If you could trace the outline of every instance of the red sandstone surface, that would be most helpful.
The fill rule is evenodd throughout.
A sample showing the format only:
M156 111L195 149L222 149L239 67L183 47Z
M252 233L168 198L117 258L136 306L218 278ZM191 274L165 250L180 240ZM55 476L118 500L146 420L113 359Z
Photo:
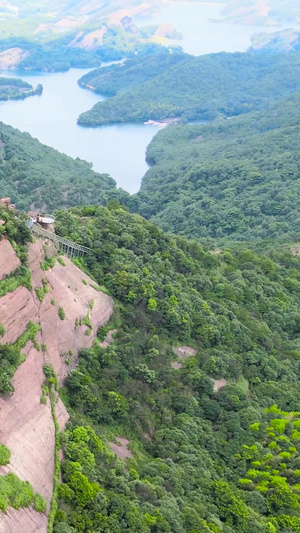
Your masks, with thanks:
M0 343L14 343L26 329L28 322L32 321L41 325L42 329L37 338L37 342L46 345L46 351L37 351L30 341L23 351L27 358L18 368L13 379L15 390L13 395L0 399L0 442L5 444L11 451L11 463L5 467L0 467L0 476L11 471L18 475L20 479L30 481L35 491L45 497L49 505L52 493L54 446L54 430L49 401L45 404L40 403L42 385L44 381L43 368L44 364L53 364L60 382L67 376L68 368L64 361L64 354L72 350L75 362L79 349L91 346L98 329L108 321L113 310L113 300L105 294L93 288L94 282L67 258L63 258L65 267L57 262L54 268L44 271L39 264L44 260L43 245L39 240L29 246L29 262L32 275L32 292L22 286L0 299L0 322L4 325L6 332ZM46 516L31 509L22 509L18 511L12 509L6 514L0 513L0 533L47 533L47 520ZM62 430L68 419L68 414L60 399L56 407L56 414ZM34 289L42 287L42 279L46 279L50 290L40 303ZM92 328L91 335L85 335L88 326L75 326L77 320L84 319L89 312ZM0 263L0 279L7 274L7 262ZM15 258L6 244L5 249L11 258L10 268L14 264ZM58 315L59 306L65 310L65 320L61 320Z
M119 437L115 438L119 444L117 444L113 442L109 442L109 445L113 453L114 453L122 460L124 460L129 457L129 458L133 458L134 457L130 450L129 451L128 446L131 442L127 439Z
M20 266L20 261L11 245L9 241L5 239L0 241L0 280L1 280L12 272Z
M189 357L195 356L197 354L197 350L191 347L187 346L180 346L172 349L174 352L182 361ZM172 368L177 370L181 368L182 366L182 362L178 361L176 362L172 362L171 364Z
M224 378L222 378L218 380L212 379L213 383L213 388L215 392L217 392L223 388L228 384L227 380Z

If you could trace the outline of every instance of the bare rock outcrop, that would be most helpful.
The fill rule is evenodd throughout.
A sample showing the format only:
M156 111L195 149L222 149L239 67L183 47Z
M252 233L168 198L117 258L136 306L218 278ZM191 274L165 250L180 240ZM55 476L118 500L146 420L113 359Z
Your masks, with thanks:
M2 521L0 515L0 533L18 533L22 532L41 533L46 533L47 529L47 516L44 514L34 512L32 509L22 508L18 510L10 508L7 512L5 520Z
M0 467L0 473L11 471L18 475L20 479L29 481L36 491L42 494L49 503L51 499L54 462L54 435L50 404L41 404L41 386L44 381L43 369L44 361L42 353L36 350L30 341L24 350L26 354L26 361L19 366L12 381L16 391L12 396L0 399L0 417L1 421L0 434L0 441L6 445L12 452L10 463L7 467Z
M20 260L17 256L12 246L8 240L2 239L0 242L0 281L20 266Z
M173 348L173 352L179 357L180 361L177 361L171 363L172 368L177 370L181 368L182 368L182 360L183 362L186 358L195 356L197 354L197 350L191 347L187 346L178 346L180 347L175 347Z
M134 457L132 453L128 448L130 442L128 439L120 437L116 437L117 444L116 442L110 441L109 444L110 448L114 454L115 453L121 460L125 461L128 458L132 458Z
M12 344L24 333L29 322L32 321L36 323L38 322L38 308L30 291L22 286L13 291L15 292L8 293L0 299L0 322L5 326L5 334L1 340L2 345L3 344L7 343Z
M29 261L32 274L33 289L41 288L43 279L47 281L50 291L45 296L41 303L33 291L33 298L39 310L39 322L42 327L42 341L47 347L46 355L55 368L58 378L62 381L68 373L68 368L64 363L62 355L71 352L76 359L79 349L92 346L93 340L99 327L107 323L113 311L113 300L105 294L96 290L93 280L76 267L68 258L63 257L64 266L57 262L54 268L44 271L40 268L40 264L44 258L44 252L41 242L37 241L29 246ZM80 320L84 320L88 316L92 327L90 335L86 335L89 328L85 325L79 326ZM58 313L60 308L64 309L65 319L61 320Z
M29 246L29 261L32 277L32 291L22 286L0 299L0 322L5 326L5 335L0 339L0 343L14 343L25 331L29 321L41 324L41 330L36 340L40 345L44 345L43 350L37 350L30 341L22 351L26 356L26 360L18 368L13 379L15 391L13 395L0 399L0 442L4 443L11 451L11 460L9 465L0 468L0 476L13 471L20 479L29 481L36 492L40 493L47 500L48 508L51 500L54 466L54 428L49 401L45 404L40 402L44 379L43 368L45 363L53 365L61 383L66 376L69 368L65 363L64 353L72 352L73 362L81 348L91 346L99 327L108 322L113 310L113 300L105 294L95 289L95 283L67 258L63 258L64 266L57 262L54 268L47 270L41 269L41 264L44 259L43 243L37 241ZM6 514L0 513L0 533L47 533L47 517L31 509L9 510ZM58 400L56 407L56 414L61 430L68 420L68 414L62 402ZM42 302L38 298L35 289L44 287L42 280L46 280L49 291L45 293ZM90 327L78 323L89 315ZM65 319L61 320L58 312L60 307L64 309Z

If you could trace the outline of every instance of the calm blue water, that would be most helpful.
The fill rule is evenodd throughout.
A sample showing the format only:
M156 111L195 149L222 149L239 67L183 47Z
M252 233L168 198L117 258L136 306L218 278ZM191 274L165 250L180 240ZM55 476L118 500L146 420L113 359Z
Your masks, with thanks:
M123 188L132 193L136 192L140 186L141 179L149 167L145 161L145 150L158 128L150 125L136 124L125 124L106 126L99 128L84 128L77 125L76 121L80 113L89 109L102 98L90 91L82 89L78 86L77 81L87 70L72 69L68 72L62 73L29 74L28 71L14 71L14 76L19 77L32 84L42 83L44 88L42 96L30 97L24 100L0 102L0 120L30 134L44 144L51 146L68 155L81 158L93 163L93 168L97 171L110 174L117 182L118 186ZM12 71L2 71L1 75L12 76Z
M145 159L146 148L157 131L157 127L151 125L131 124L114 125L97 128L85 128L78 126L76 122L79 114L89 109L102 98L90 91L82 89L77 85L77 81L87 70L73 69L65 73L53 73L31 74L26 71L14 71L13 75L22 78L32 84L42 83L44 88L43 95L27 98L27 100L0 102L0 120L32 135L43 143L53 147L73 157L78 157L92 163L96 171L109 174L116 180L118 185L131 193L137 192L140 186L141 180L148 168ZM219 17L221 5L211 5L177 2L164 5L159 16L149 19L138 19L137 22L144 25L163 22L168 22L175 26L184 36L183 40L176 42L188 52L197 55L213 52L226 51L245 51L249 45L251 36L258 30L265 31L263 27L239 26L221 23L216 25L210 21ZM11 71L2 71L1 75L13 76ZM275 31L277 28L267 28L266 31Z

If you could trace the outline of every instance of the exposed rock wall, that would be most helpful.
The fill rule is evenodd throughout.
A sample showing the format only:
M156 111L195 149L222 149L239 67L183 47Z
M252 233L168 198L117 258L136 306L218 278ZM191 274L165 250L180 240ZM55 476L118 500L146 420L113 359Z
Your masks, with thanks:
M15 252L12 246L8 240L2 239L0 242L0 281L20 266L20 261Z
M44 381L43 368L45 363L53 365L61 383L66 376L69 368L64 362L64 354L72 351L73 365L76 360L79 349L91 346L99 326L104 325L109 319L113 310L113 301L109 296L93 288L94 282L74 265L69 259L64 257L65 267L57 262L54 268L44 271L39 264L44 260L43 245L39 240L29 246L29 262L32 275L32 292L22 287L0 299L0 322L4 325L6 332L0 343L14 343L26 329L28 322L32 321L40 324L42 328L37 338L38 343L46 345L44 352L35 350L32 342L28 342L23 352L26 356L25 362L19 366L13 379L15 391L12 396L0 398L0 442L4 443L12 452L11 461L7 467L0 467L0 475L12 471L22 479L30 482L35 490L45 497L49 506L52 494L52 486L54 466L54 429L49 402L40 404L41 388ZM10 509L6 515L0 512L0 533L47 533L47 517L30 509L16 510ZM68 414L60 399L55 410L62 430L68 419ZM47 280L49 291L40 302L34 289L42 287L42 279ZM79 319L84 319L89 312L92 328L91 335L86 335L87 325L75 326ZM65 312L65 319L61 320L57 312L61 306ZM0 279L3 274L0 262Z

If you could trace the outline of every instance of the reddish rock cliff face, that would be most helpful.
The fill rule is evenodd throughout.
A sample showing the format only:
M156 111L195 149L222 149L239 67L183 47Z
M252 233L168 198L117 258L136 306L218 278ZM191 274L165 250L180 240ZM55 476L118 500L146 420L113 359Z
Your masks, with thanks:
M44 364L52 364L61 383L66 376L69 368L64 362L65 354L71 351L74 366L79 349L91 346L98 328L109 320L113 309L113 301L109 296L93 288L94 282L77 268L68 258L63 258L65 267L57 262L54 268L44 271L39 264L44 260L43 244L38 241L29 246L29 262L32 275L32 292L22 287L0 299L0 322L4 325L6 332L0 343L14 343L26 329L28 322L32 321L40 324L42 329L37 338L37 342L45 345L44 352L36 350L30 341L22 351L26 356L25 362L19 366L13 379L15 391L12 396L0 399L0 442L4 443L12 452L10 465L0 468L0 475L12 471L22 479L30 482L36 491L42 494L49 504L52 494L52 486L54 466L54 429L49 402L45 405L40 403L42 385L44 381L43 368ZM30 509L16 511L11 508L6 515L0 512L0 533L47 533L47 517ZM68 419L68 413L60 400L56 407L56 414L62 430ZM47 280L49 291L44 297L41 303L34 289L42 287L42 279ZM85 318L88 313L92 328L91 335L86 335L87 326L78 324L79 320ZM11 257L12 265L16 263L14 251L7 240L6 252ZM0 260L0 279L9 273L5 260L2 272ZM61 306L65 311L65 319L61 320L57 312Z
M20 266L20 261L8 240L4 239L0 241L0 281Z

